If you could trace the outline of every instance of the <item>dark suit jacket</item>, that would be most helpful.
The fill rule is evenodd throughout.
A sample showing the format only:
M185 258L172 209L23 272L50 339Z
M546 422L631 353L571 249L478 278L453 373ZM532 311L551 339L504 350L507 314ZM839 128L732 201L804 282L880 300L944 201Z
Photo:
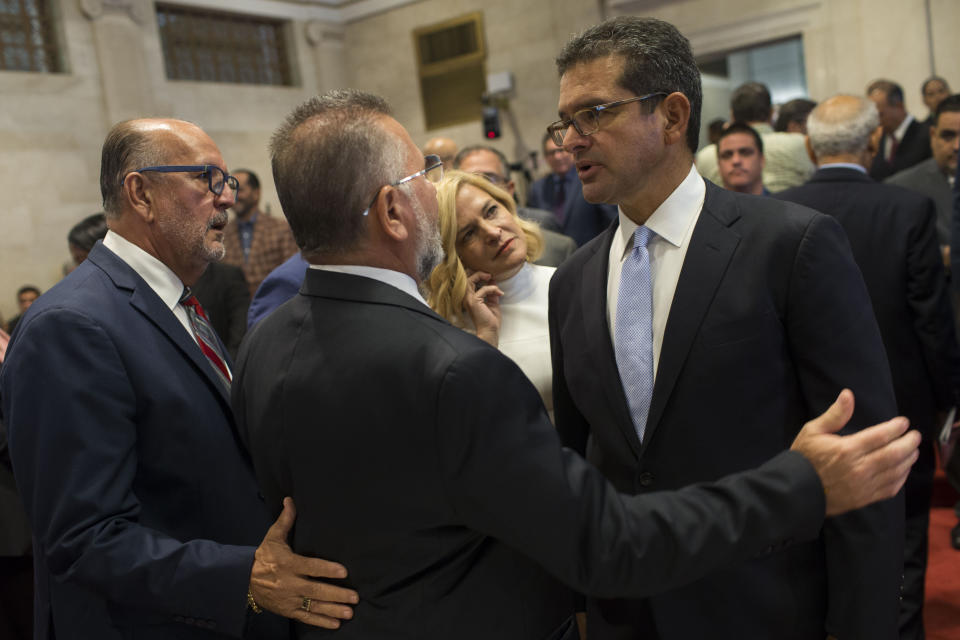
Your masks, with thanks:
M896 411L887 361L866 290L840 226L833 219L795 205L725 191L707 182L706 199L691 239L669 313L643 444L639 442L630 419L606 318L606 282L613 227L560 266L550 285L550 319L556 424L564 443L586 454L621 491L639 494L682 487L755 466L788 446L804 422L825 410L844 386L856 394L856 411L848 430L891 418ZM895 638L902 559L903 503L900 498L827 521L819 540L780 549L646 601L588 601L588 627L591 639L648 637L675 640L695 638L732 638L823 639L825 629L842 638Z
M950 242L950 223L953 205L953 196L948 179L937 163L936 159L931 157L920 163L895 174L884 180L885 183L899 186L922 194L933 200L936 206L937 218L937 232L939 244L949 246Z
M0 421L0 557L18 557L30 555L31 543L31 535L26 514L23 507L12 472L12 468L9 455L5 425Z
M564 203L564 219L562 227L562 233L574 239L578 246L582 246L607 228L617 215L617 207L609 205L588 203L583 197L582 186L575 168L571 168L567 175ZM534 182L531 186L528 195L528 206L553 211L555 195L554 178L552 174Z
M35 533L36 638L217 638L242 635L246 624L246 597L254 551L270 523L249 462L238 441L225 390L194 340L152 289L127 264L98 242L85 262L33 304L20 325L0 376L3 421L8 426L14 471ZM255 624L280 623L266 613Z
M921 430L927 438L933 438L938 427L935 422L936 411L953 407L960 384L960 353L954 333L952 310L937 239L935 206L930 199L902 188L878 184L866 175L853 169L829 168L819 170L807 184L776 194L779 198L811 207L836 218L844 228L868 289L889 360L899 412L909 418L913 427Z
M915 120L908 125L901 141L898 145L892 162L886 161L882 155L886 145L887 133L881 137L879 151L875 157L868 174L876 180L881 180L931 157L932 153L929 135L929 127Z
M536 391L515 364L491 346L448 324L423 304L390 285L354 275L308 270L301 293L254 327L241 348L233 392L235 413L270 505L291 494L298 508L294 545L298 552L337 560L349 568L347 583L361 594L354 618L336 631L336 638L511 639L571 638L572 596L556 579L591 593L640 595L666 589L738 558L749 556L793 534L816 535L824 500L806 461L786 453L759 472L728 479L712 490L692 489L680 495L620 497L598 472L570 451L563 451ZM300 637L328 637L322 630L298 628ZM781 493L797 481L789 497Z
M250 304L247 319L247 328L251 328L278 307L295 295L301 287L308 264L298 251L269 274L258 288Z
M250 296L242 270L236 266L212 262L191 289L203 307L217 335L226 346L231 358L235 358L241 341L246 332L248 308L250 304Z

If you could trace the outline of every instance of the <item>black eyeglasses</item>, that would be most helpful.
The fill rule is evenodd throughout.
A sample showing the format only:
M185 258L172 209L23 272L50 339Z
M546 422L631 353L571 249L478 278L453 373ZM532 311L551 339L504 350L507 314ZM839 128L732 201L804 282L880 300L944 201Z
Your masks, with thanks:
M133 172L158 172L165 173L188 172L198 172L207 176L209 190L217 196L221 195L225 185L229 186L233 193L235 201L237 191L239 187L239 183L237 178L224 172L221 168L214 165L163 165L140 168Z
M657 92L642 96L638 96L599 105L580 110L574 113L570 119L557 121L547 126L547 131L554 142L558 147L562 147L567 129L572 125L581 136L588 136L598 131L600 127L599 114L606 110L632 102L643 101L659 96L667 96L665 92Z
M438 155L431 154L424 156L425 168L417 172L390 184L389 186L400 186L420 176L425 176L427 180L436 184L442 180L443 176L443 163ZM363 211L362 215L366 217L379 195L381 187L377 191L367 208Z

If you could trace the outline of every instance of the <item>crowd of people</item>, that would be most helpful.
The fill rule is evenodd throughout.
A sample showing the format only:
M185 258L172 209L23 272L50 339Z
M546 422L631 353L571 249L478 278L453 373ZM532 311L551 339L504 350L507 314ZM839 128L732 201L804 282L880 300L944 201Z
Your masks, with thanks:
M5 509L4 590L0 613L12 637L63 638L275 638L316 637L333 628L343 638L850 638L923 639L923 591L936 436L960 397L960 355L948 282L960 128L960 99L936 76L921 88L930 116L922 124L906 111L903 89L889 80L872 81L863 94L793 100L775 109L767 87L751 81L732 92L730 120L711 127L712 143L699 150L701 80L688 41L670 23L621 16L573 36L558 55L560 120L548 125L540 150L549 172L520 193L509 160L493 146L435 138L419 149L383 98L352 89L328 92L297 106L270 139L270 162L284 218L260 209L260 178L247 168L230 173L216 143L197 125L173 119L138 119L115 124L102 145L100 184L104 210L69 231L70 273L47 293L27 285L17 292L20 313L0 337L0 467Z

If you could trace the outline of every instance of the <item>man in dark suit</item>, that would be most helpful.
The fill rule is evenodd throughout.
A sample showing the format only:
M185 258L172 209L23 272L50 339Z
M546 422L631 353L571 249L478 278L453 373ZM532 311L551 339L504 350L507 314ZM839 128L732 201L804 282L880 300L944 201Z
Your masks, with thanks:
M343 567L294 555L284 543L294 517L290 504L269 532L269 512L259 495L251 464L238 440L229 403L231 364L192 296L185 294L210 262L223 256L223 230L236 185L213 141L195 125L183 121L154 119L120 122L108 134L102 150L101 185L109 231L84 262L33 305L19 326L0 373L0 399L16 479L33 528L36 587L36 638L281 638L287 622L271 614L257 615L261 607L314 624L335 626L355 594L307 579L311 576L342 577Z
M530 186L527 202L528 206L546 210L553 212L560 225L562 233L571 237L580 247L606 229L617 214L616 208L603 204L595 204L588 202L583 198L582 189L572 158L564 149L556 146L549 136L544 136L542 149L545 160L551 170L551 174L536 181Z
M922 162L889 177L884 182L913 190L930 198L935 202L937 213L937 232L940 245L946 250L950 244L950 221L952 213L953 201L950 180L957 170L960 145L960 93L940 101L929 129L932 157Z
M510 179L509 166L505 156L493 147L482 145L476 145L465 148L458 153L453 164L454 168L481 175L494 184L503 189L515 199L515 182ZM574 240L560 232L560 225L552 212L534 208L517 206L517 213L522 218L539 224L543 243L543 252L535 263L539 265L555 267L575 252L577 245Z
M301 287L308 264L298 252L271 272L260 285L251 301L247 315L247 326L248 330L282 304L294 296Z
M657 20L621 16L590 29L570 41L559 54L561 120L547 128L574 156L587 200L619 204L619 223L562 264L551 282L550 313L556 423L564 443L586 454L621 491L638 494L679 488L751 467L783 450L803 422L824 409L843 385L853 385L858 409L849 427L852 431L896 412L888 366L868 295L840 225L831 218L796 205L724 191L704 181L693 166L701 107L700 75L687 40L670 24ZM783 548L644 601L587 600L588 631L590 639L780 638L822 640L828 633L840 638L894 639L902 563L903 501L901 497L826 522L818 539Z
M217 262L211 262L192 288L194 293L207 313L211 324L219 337L226 347L231 359L235 358L247 326L247 314L250 303L250 296L242 270L238 267Z
M906 516L905 557L900 622L901 640L924 638L922 614L931 494L935 467L934 442L947 411L956 405L960 388L960 354L954 333L952 311L937 238L935 207L930 199L900 188L878 184L866 175L873 149L869 149L871 133L879 126L875 105L864 98L840 95L822 102L808 118L808 135L819 169L807 184L776 194L782 199L805 205L835 217L843 226L867 286L888 356L898 408L924 434L920 458L912 469L905 490Z
M880 180L919 163L931 156L929 127L923 125L905 110L903 90L899 85L890 81L881 79L873 82L867 87L867 96L876 104L883 133L879 143L878 150L869 170L869 175L876 180Z
M361 595L355 618L337 632L339 638L574 638L573 598L556 579L591 593L637 596L681 584L720 565L787 545L786 530L797 526L799 539L815 534L821 523L809 501L819 492L792 485L806 473L789 452L780 455L754 472L676 494L623 498L578 456L562 450L535 388L508 358L468 333L451 326L427 307L417 288L442 256L434 181L443 167L425 167L423 156L380 98L355 91L334 91L300 105L271 139L272 164L281 204L310 265L301 292L252 329L241 350L232 397L240 432L247 443L269 505L292 493L299 507L294 546L299 552L333 557L350 567L350 583ZM873 482L873 472L865 469L860 481ZM311 179L318 167L328 179ZM832 435L821 444L840 445Z

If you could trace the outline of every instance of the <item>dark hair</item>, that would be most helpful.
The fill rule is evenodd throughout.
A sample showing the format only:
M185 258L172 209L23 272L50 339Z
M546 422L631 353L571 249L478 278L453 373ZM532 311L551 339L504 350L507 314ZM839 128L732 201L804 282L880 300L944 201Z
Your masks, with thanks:
M780 107L774 129L781 132L787 131L789 124L793 122L800 123L805 123L809 114L816 106L817 102L804 98L798 98L787 102Z
M939 126L940 115L945 112L960 112L960 94L954 94L945 98L941 101L936 110L933 122L934 126Z
M133 127L134 120L126 120L115 125L108 134L102 146L101 159L100 188L105 215L111 219L119 216L121 208L121 199L123 180L128 173L142 167L161 164L162 152L155 143L154 133Z
M688 98L691 108L687 131L687 146L696 153L699 141L702 94L700 73L693 56L689 41L672 24L656 19L631 16L619 16L605 21L577 35L564 46L556 60L558 71L561 76L574 65L613 55L621 55L625 61L623 72L617 83L637 96L659 92L667 93L680 92ZM647 103L652 106L658 103L654 100Z
M19 288L16 295L18 300L23 293L33 292L38 296L42 295L40 289L35 286L31 285L25 285Z
M949 90L949 85L945 79L939 76L933 75L924 81L921 87L921 95L925 94L928 85L933 82L940 82L948 92Z
M310 99L295 108L272 137L270 147L272 171L280 203L299 247L304 253L317 256L336 254L353 250L362 239L365 229L362 213L380 188L399 179L406 158L399 140L378 124L378 118L392 114L384 98L352 89L332 91Z
M726 125L726 121L722 118L717 118L708 123L708 130L711 135L719 135L724 129Z
M106 222L105 214L101 212L87 217L72 227L67 236L68 243L86 252L91 251L97 240L104 238L108 230Z
M756 82L748 82L736 88L731 96L730 102L732 119L736 121L747 122L769 122L772 114L772 106L770 93L766 85Z
M745 122L737 121L727 126L720 135L717 144L717 153L720 153L719 147L722 140L730 135L739 133L752 135L755 141L757 147L758 153L762 155L764 151L763 142L761 137L757 131L751 126Z
M866 93L868 96L875 91L882 91L886 97L886 103L891 106L896 106L904 103L904 95L902 87L898 84L888 80L883 79L879 79L870 83L867 88Z
M235 175L238 173L244 173L248 175L247 183L252 190L260 189L260 182L257 174L252 171L248 169L237 169L231 173Z
M463 161L467 156L480 151L486 151L494 154L498 159L502 167L502 176L509 181L510 175L509 162L504 154L492 146L484 145L472 145L464 148L458 152L454 160L454 169L459 169Z

